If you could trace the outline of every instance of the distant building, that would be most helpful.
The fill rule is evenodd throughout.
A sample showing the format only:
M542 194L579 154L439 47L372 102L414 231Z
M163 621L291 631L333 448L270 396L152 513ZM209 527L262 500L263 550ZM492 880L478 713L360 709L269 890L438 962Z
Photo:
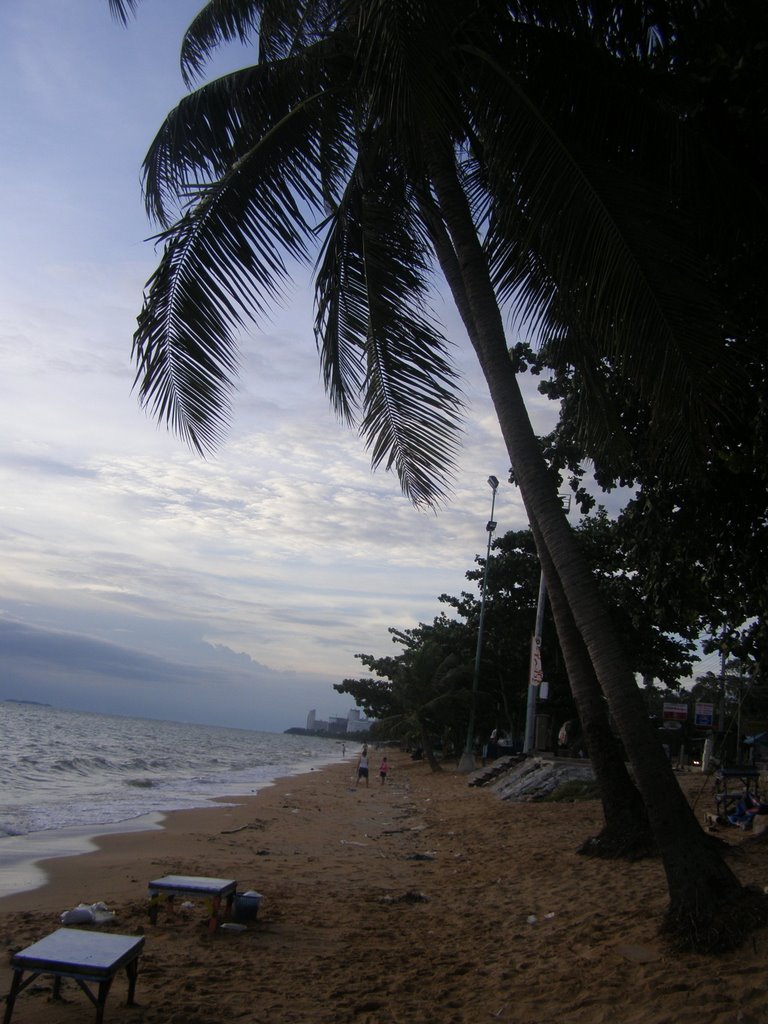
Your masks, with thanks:
M353 708L348 713L346 717L340 716L330 716L327 721L318 719L316 709L310 710L307 715L306 730L310 732L329 732L335 735L344 735L350 733L367 732L371 725L371 721L362 717L359 709Z
M370 728L371 722L361 716L360 709L354 708L349 711L347 718L346 727L347 733L352 733L366 731Z

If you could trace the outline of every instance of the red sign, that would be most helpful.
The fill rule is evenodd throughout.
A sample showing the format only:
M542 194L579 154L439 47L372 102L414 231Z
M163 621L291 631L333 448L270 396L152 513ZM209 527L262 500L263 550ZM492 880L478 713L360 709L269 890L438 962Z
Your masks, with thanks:
M688 717L688 708L687 704L679 703L663 702L663 721L687 721Z

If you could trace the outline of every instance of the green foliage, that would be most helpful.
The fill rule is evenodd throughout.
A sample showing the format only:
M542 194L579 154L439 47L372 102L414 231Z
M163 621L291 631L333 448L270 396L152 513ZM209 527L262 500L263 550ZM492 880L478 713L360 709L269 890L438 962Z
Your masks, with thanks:
M762 679L768 676L768 586L763 566L768 536L768 335L764 285L768 267L768 149L763 145L768 129L768 6L749 0L742 4L710 0L702 6L677 7L678 28L654 54L653 63L671 91L668 98L686 122L710 147L715 175L701 194L702 220L712 231L707 242L707 261L723 324L720 351L710 366L715 380L725 367L738 369L738 392L709 414L694 459L683 462L661 458L655 439L654 411L614 357L592 359L587 367L573 348L548 344L535 356L524 352L520 358L534 365L535 372L554 371L541 390L561 402L561 423L545 444L551 467L571 473L571 485L583 497L584 462L591 459L596 481L606 489L629 484L638 490L618 523L626 558L641 576L640 590L647 618L662 621L684 638L703 637L705 651L720 651L756 662Z
M460 663L457 656L429 637L427 626L418 630L401 632L391 629L394 642L402 645L402 651L396 656L379 658L363 654L355 655L378 679L347 680L333 686L337 691L351 694L371 714L377 706L380 712L376 728L376 737L386 739L395 738L413 740L421 745L433 769L438 768L433 750L438 740L451 749L455 746L462 723L466 721L468 705L467 679L471 677L471 668Z
M760 731L768 730L768 684L754 662L737 659L727 659L719 673L708 672L698 677L691 691L691 699L713 703L718 709L722 706L726 728L738 719L745 724L750 723Z
M416 734L419 715L435 735L460 748L468 711L481 603L476 595L466 590L458 596L441 595L439 601L454 613L440 612L431 623L401 630L391 627L389 633L402 652L389 658L363 654L355 656L374 674L366 678L345 680L333 688L352 696L368 717L378 719L380 736L395 738ZM494 727L513 737L521 737L525 727L531 636L536 616L540 569L531 531L510 531L495 540L486 578L484 630L477 700L477 735L488 736ZM576 532L589 558L600 586L612 608L615 624L636 674L664 681L666 688L647 687L657 698L649 704L649 713L660 716L662 700L672 699L681 678L691 675L695 657L692 631L684 638L676 634L677 619L649 617L639 575L628 560L619 525L602 510L582 520ZM558 724L577 715L555 629L547 603L542 646L542 661L551 696L542 707ZM485 570L485 558L477 555L475 567L467 571L466 579L480 587Z

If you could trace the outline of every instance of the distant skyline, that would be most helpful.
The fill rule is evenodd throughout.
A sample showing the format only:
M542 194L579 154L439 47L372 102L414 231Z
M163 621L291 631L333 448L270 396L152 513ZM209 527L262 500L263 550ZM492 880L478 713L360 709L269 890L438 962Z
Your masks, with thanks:
M528 525L518 492L506 483L509 463L484 383L452 306L436 296L436 307L454 344L467 401L466 433L451 500L436 514L412 509L391 473L371 474L369 458L357 436L334 421L324 394L312 331L312 292L306 271L269 324L252 329L242 342L242 372L228 439L216 455L204 461L143 414L132 392L131 340L144 284L157 262L140 194L140 163L165 114L185 94L177 62L182 33L199 7L197 0L147 0L126 29L111 21L106 0L72 6L56 0L5 0L0 7L0 123L4 145L0 161L0 184L6 199L0 243L0 348L4 370L0 384L0 698L32 699L67 708L277 730L302 723L311 707L323 718L348 712L350 699L332 690L332 683L362 674L354 653L390 653L389 627L409 628L440 613L439 593L460 593L477 554L484 554L490 473L502 480L495 509L499 533ZM556 410L526 382L533 425L541 433L551 428Z

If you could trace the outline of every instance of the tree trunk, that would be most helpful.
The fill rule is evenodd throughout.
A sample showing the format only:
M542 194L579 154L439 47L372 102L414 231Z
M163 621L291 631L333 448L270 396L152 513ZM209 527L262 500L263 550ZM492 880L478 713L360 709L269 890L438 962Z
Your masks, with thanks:
M420 732L423 751L432 771L437 773L443 769L436 759L430 738L429 731L425 723L418 717L418 721Z
M550 558L536 527L531 524L546 579L555 583L548 587L548 595L573 695L590 758L600 789L606 825L598 835L587 839L578 850L585 855L632 860L659 854L643 800L626 767L622 747L611 729L606 704L586 648L577 629Z
M670 764L650 724L641 695L592 574L572 534L529 419L509 356L501 316L484 254L451 157L436 152L432 179L443 219L454 248L473 325L471 340L481 364L530 521L537 524L543 546L550 555L549 574L556 573L627 752L663 860L671 899L664 927L684 944L703 952L735 946L756 922L768 920L765 897L746 900L740 883L702 830L676 780ZM544 573L548 587L557 585L557 579L551 579ZM732 908L740 904L736 917Z
M597 781L600 787L606 825L598 836L587 839L578 852L608 858L638 859L658 853L644 802L626 767L622 749L610 726L606 704L586 648L573 620L558 578L536 525L534 520L531 524L545 577L549 577L549 596L559 640L567 668L570 686ZM468 301L451 242L442 225L425 208L424 212L430 223L437 256L473 344L477 344L475 323Z

